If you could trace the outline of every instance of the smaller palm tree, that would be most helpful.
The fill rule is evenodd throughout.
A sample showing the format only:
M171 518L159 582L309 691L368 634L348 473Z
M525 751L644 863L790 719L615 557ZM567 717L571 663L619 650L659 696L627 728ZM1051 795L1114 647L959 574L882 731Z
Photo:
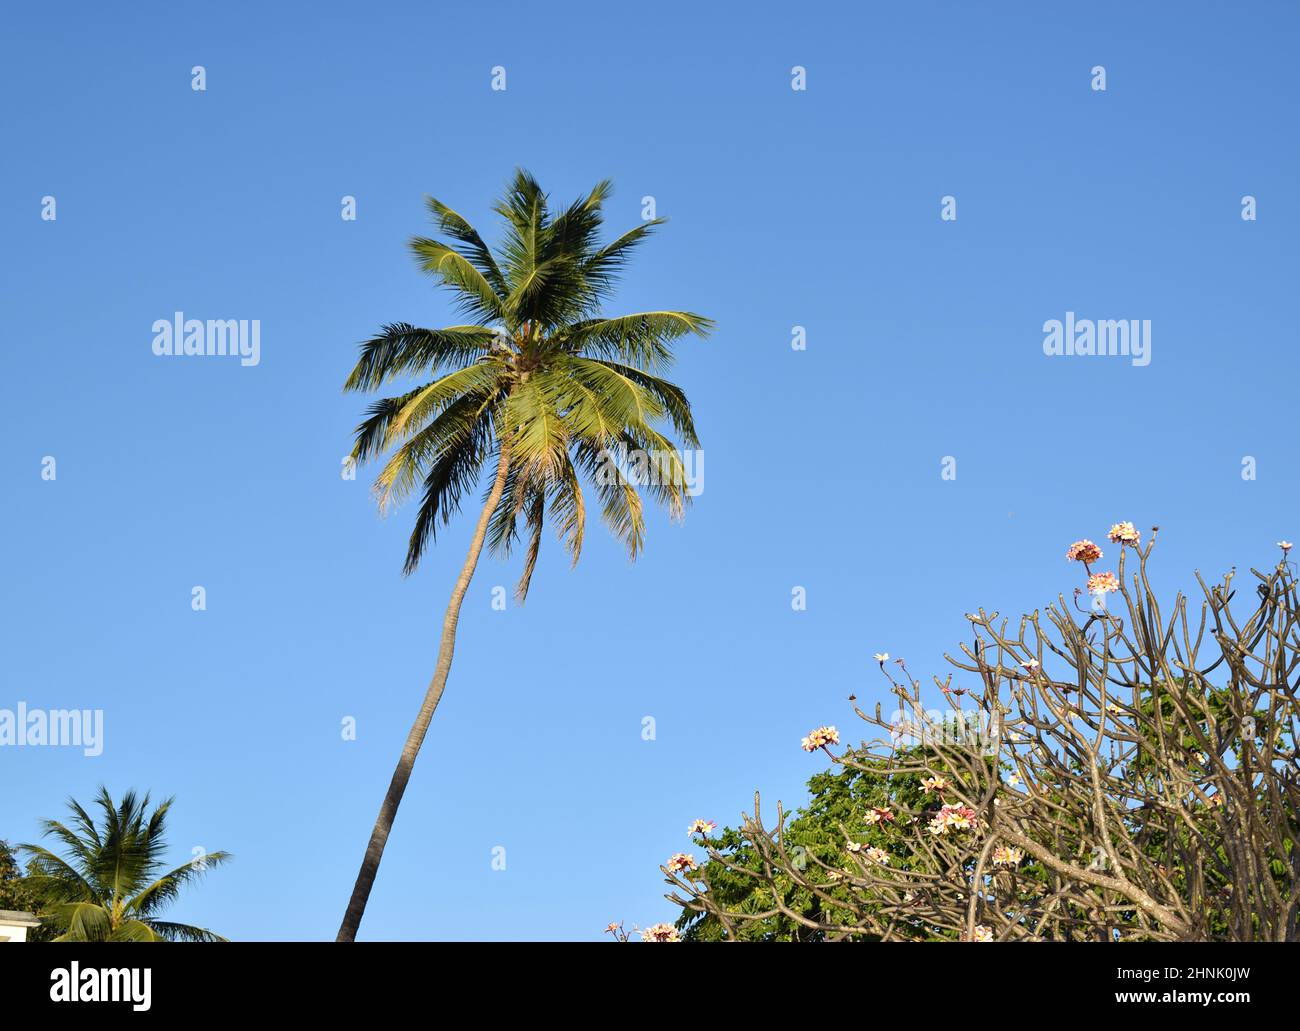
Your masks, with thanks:
M64 858L39 845L20 845L30 857L27 882L40 900L40 915L60 932L53 941L227 941L208 929L158 919L157 914L176 899L184 887L206 870L232 858L225 852L211 853L164 873L165 820L172 802L169 798L148 814L149 796L140 797L129 791L117 805L102 786L95 802L104 815L101 827L74 798L68 804L74 815L71 828L55 820L43 821L44 836L59 838L67 848Z

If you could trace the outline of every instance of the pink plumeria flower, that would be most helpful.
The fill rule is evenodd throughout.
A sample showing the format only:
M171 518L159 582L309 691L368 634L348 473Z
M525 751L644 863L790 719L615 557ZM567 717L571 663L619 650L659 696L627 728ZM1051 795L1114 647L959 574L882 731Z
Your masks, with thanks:
M676 929L667 923L659 923L646 928L642 932L642 942L679 942L681 939Z
M831 744L839 744L840 740L838 730L833 726L823 726L813 730L806 737L802 738L801 745L805 751L812 752L820 748L824 748Z
M1087 583L1087 588L1090 594L1101 594L1118 592L1120 586L1116 577L1110 571L1089 576Z
M1276 543L1284 552L1288 552L1293 548L1293 543L1285 540L1280 541Z
M932 818L928 829L931 834L937 836L944 836L950 829L959 831L971 829L976 821L976 813L968 807L945 804L936 815Z
M693 872L698 868L698 864L694 857L686 853L676 853L671 856L665 865L668 870L673 873Z
M1140 533L1130 521L1116 523L1112 526L1108 534L1108 539L1114 544L1137 546L1140 540Z
M1071 561L1080 561L1086 564L1101 560L1102 552L1100 548L1090 540L1084 539L1073 543L1067 551L1066 558Z

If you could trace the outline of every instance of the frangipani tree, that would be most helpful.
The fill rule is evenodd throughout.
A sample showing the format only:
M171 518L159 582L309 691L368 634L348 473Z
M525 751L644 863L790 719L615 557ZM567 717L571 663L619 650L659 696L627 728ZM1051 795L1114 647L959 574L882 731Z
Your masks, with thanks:
M679 518L692 498L686 469L672 433L687 449L699 446L690 406L682 389L660 376L674 359L673 344L684 335L707 335L712 321L692 312L663 310L610 317L602 309L634 249L664 221L648 220L604 244L599 239L610 183L602 182L569 206L554 212L538 183L520 170L494 209L502 219L503 237L494 251L462 216L438 200L427 200L441 239L418 237L410 243L420 267L450 292L469 322L437 330L392 323L365 344L344 389L373 392L400 377L419 376L424 383L374 403L357 430L353 458L364 462L388 454L374 485L382 511L418 491L420 500L403 570L409 574L486 470L490 478L466 557L446 608L435 670L380 808L337 940L354 941L404 789L451 670L459 612L485 542L504 554L523 538L526 544L517 595L525 598L538 558L546 522L553 524L575 564L584 540L587 512L583 481L594 496L604 523L635 559L645 542L643 491ZM623 460L635 455L635 470Z
M1162 609L1147 577L1156 531L1145 546L1132 523L1119 523L1109 537L1121 550L1117 572L1093 572L1102 550L1090 541L1075 542L1066 556L1083 564L1087 586L1012 625L993 611L968 614L974 637L951 662L978 685L970 690L935 677L933 698L943 698L942 709L928 706L902 661L876 656L899 703L894 714L853 708L874 736L841 751L839 730L822 726L804 738L804 749L824 752L840 770L870 778L871 795L837 814L838 849L807 849L791 839L782 807L769 828L757 803L739 830L707 843L707 862L675 858L664 866L689 934L727 939L774 937L797 940L1300 940L1300 765L1296 752L1300 657L1300 599L1287 541L1275 567L1252 571L1251 591L1240 601L1234 573L1211 585L1197 576L1203 600L1195 610L1181 593Z

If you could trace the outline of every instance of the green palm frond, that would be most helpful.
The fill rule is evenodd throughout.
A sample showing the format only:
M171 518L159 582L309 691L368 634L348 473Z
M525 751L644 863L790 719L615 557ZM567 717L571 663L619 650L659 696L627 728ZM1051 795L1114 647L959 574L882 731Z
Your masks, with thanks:
M192 860L167 872L136 892L124 907L124 911L140 917L147 917L175 901L184 888L210 870L229 862L232 858L230 853L219 851L203 854L201 861Z
M436 418L395 450L376 479L375 489L381 512L387 511L390 505L399 503L407 497L421 477L448 452L458 450L474 440L482 431L481 419L484 412L494 401L491 393L467 393L450 402ZM397 439L391 434L386 441Z
M153 928L149 922L133 919L123 921L110 931L103 940L117 942L159 942L167 940Z
M695 428L689 402L684 392L676 385L632 366L596 359L596 363L606 366L651 395L667 414L676 432L681 436L683 444L691 448L698 448L700 444Z
M445 526L457 512L465 492L472 488L486 459L494 451L491 445L492 427L490 423L478 422L466 437L459 439L433 460L424 479L424 492L410 538L402 574L409 575L414 572L429 542L435 538L439 520Z
M553 483L550 504L550 515L570 554L573 566L577 564L581 551L585 530L585 502L579 478L570 458L567 454Z
M512 464L508 472L502 495L490 518L487 536L487 542L490 550L504 557L508 557L518 536L518 518L527 498L527 477L522 475L518 465Z
M460 309L466 314L485 322L496 322L506 317L500 296L480 270L454 247L432 238L416 237L410 243L412 251L419 260L422 270L437 277L442 284L452 289Z
M526 598L533 573L535 569L540 551L544 522L546 495L541 489L534 488L525 507L527 522L531 532L522 572L516 588L516 597L522 603Z
M384 444L389 445L405 439L419 431L430 419L450 406L458 399L467 396L484 398L494 395L500 385L502 370L496 362L482 362L448 374L422 388L399 408L388 426Z
M356 428L354 446L350 456L357 461L363 461L381 455L387 446L389 428L406 405L423 391L422 385L402 395L381 399L371 404L367 410L366 417Z
M578 377L570 375L563 386L563 396L560 400L561 416L571 436L600 444L610 443L616 440L625 423L619 416L617 409L618 398L595 389ZM563 372L568 360L568 355L556 361L555 367Z
M62 903L80 899L99 903L101 899L96 885L89 880L70 862L39 845L22 846L30 858L27 881L42 898L51 903ZM83 855L76 855L74 860L84 867L88 866Z
M503 418L512 436L512 451L514 458L529 477L548 477L557 464L566 447L567 433L556 402L563 396L565 385L558 375L548 371L539 373L514 385L504 405Z
M109 908L92 902L76 902L64 904L56 904L42 910L42 917L52 917L56 925L65 928L62 934L55 937L53 941L76 941L83 942L107 940L112 932Z
M74 814L73 822L77 830L79 837L84 839L88 847L98 848L101 844L99 832L92 817L75 799L69 798L67 804Z
M382 327L381 332L361 345L361 358L343 386L348 391L373 391L388 380L402 374L417 372L426 373L461 368L490 353L495 334L490 327L469 325L432 329L416 327L406 323L393 323Z
M666 219L657 218L644 222L588 256L583 263L583 273L601 297L606 295L615 285L626 267L632 251L658 228L666 223Z
M179 941L190 942L207 942L222 943L230 940L208 929L186 924L155 920L143 921L160 939L171 942Z
M498 297L508 292L504 278L490 250L473 226L458 213L434 197L426 197L426 204L439 230L456 241L455 249L481 274Z
M603 521L611 534L625 546L632 561L638 556L644 541L645 524L642 501L634 485L627 479L606 450L597 450L585 442L575 449L579 464L587 473L600 500Z
M715 328L712 320L691 312L673 311L651 311L610 318L587 319L573 324L564 331L561 339L566 350L599 358L614 359L650 371L665 368L674 360L672 342L691 333L704 338Z
M629 428L623 435L620 442L632 456L633 476L629 477L630 481L646 490L656 501L667 509L671 518L679 520L684 516L684 509L692 501L687 491L686 470L678 452L667 438L649 426L638 429Z
M668 417L667 408L658 396L624 373L621 367L578 356L565 356L561 366L564 372L573 382L589 389L601 398L604 412L615 420L620 427L639 426Z
M43 836L57 838L75 861L82 866L92 863L101 846L98 839L83 838L84 833L78 821L74 821L75 830L55 820L42 820L41 825Z

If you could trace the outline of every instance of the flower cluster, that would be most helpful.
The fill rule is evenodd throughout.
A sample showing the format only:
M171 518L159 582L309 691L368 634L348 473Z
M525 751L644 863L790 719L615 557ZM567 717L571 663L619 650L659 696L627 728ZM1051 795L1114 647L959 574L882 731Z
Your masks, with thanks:
M815 729L802 739L802 748L806 751L811 752L832 744L839 744L840 740L838 730L833 726L823 726Z
M990 942L994 941L993 933L991 929L984 925L975 925L973 936L969 940L976 942ZM966 940L966 936L963 931L963 940Z
M1090 540L1084 539L1072 544L1067 551L1067 560L1080 561L1086 564L1101 560L1102 552L1100 548Z
M1090 564L1102 559L1102 550L1089 539L1082 539L1075 542L1067 549L1066 559L1083 562L1089 574L1087 580L1087 591L1098 599L1108 593L1120 591L1120 583L1113 573L1107 572L1092 574ZM1112 524L1107 536L1110 541L1121 546L1138 546L1141 534L1132 522L1125 521ZM1076 596L1082 593L1076 588ZM1033 668L1026 666L1031 672Z
M642 942L678 942L682 940L677 931L672 925L665 923L659 923L646 928L642 931Z
M940 775L923 778L921 786L926 793L940 793L950 788L950 782L944 777Z
M693 837L697 835L702 835L706 836L718 825L713 821L708 821L701 819L697 819L693 821L688 829L688 836Z
M864 819L867 824L872 826L885 824L895 820L895 815L890 808L886 807L874 807L866 813Z
M1108 534L1108 539L1114 544L1137 546L1140 540L1140 533L1130 521L1113 524Z
M1088 576L1087 589L1089 593L1094 594L1113 593L1118 591L1120 586L1115 574L1108 572Z
M698 864L694 857L686 853L675 853L669 859L665 865L668 870L673 873L692 872L698 869Z
M869 847L859 842L850 841L846 845L846 850L855 854L860 854L870 862L886 866L890 860L890 855L886 850L876 847Z
M962 831L970 829L976 821L976 813L969 807L945 804L932 818L928 829L931 834L937 836L943 836L950 830Z
M1006 867L1017 867L1023 859L1023 850L1010 846L997 846L992 853L992 861L995 866Z

